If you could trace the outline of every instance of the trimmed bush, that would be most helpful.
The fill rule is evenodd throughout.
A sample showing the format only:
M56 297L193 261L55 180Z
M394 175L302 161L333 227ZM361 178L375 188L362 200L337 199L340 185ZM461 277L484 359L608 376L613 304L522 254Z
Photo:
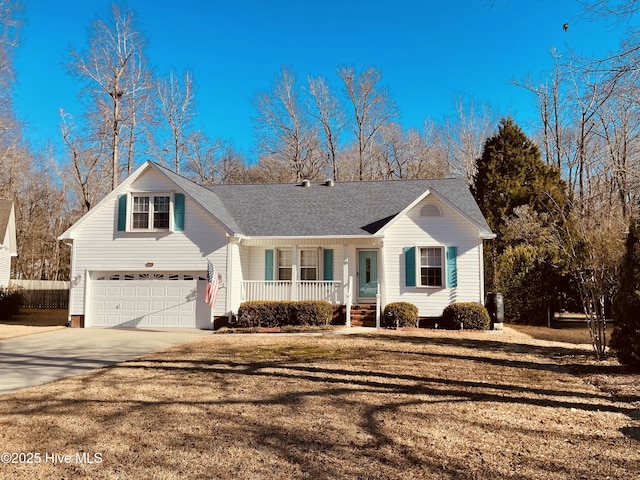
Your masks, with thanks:
M333 310L332 306L326 301L301 301L297 302L285 301L251 301L240 304L237 317L230 322L230 328L276 327L287 326L311 326L328 325L331 321Z
M490 325L490 318L486 308L482 305L470 302L459 302L451 304L444 309L442 319L442 327L446 329L460 329L487 330Z
M293 304L295 321L297 325L308 326L323 326L328 325L331 323L333 312L333 308L329 302L325 301L300 301Z
M19 289L11 288L0 288L0 319L5 320L11 319L14 315L18 313L21 304L23 300L23 295Z
M413 304L405 302L394 302L385 306L381 322L383 327L416 327L419 321L418 308Z

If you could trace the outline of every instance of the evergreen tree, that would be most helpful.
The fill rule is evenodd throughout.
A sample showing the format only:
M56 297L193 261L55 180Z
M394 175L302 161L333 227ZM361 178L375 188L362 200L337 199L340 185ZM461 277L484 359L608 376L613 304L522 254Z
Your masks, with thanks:
M631 223L626 242L626 250L621 264L618 287L613 304L614 328L612 335L610 346L621 363L635 370L640 370L640 233L636 222Z
M490 227L499 236L494 244L498 246L499 253L506 245L500 240L500 234L507 220L518 206L529 205L533 211L543 213L558 212L558 207L565 208L567 203L566 186L560 177L560 172L555 168L544 163L537 145L527 137L511 118L501 120L498 133L486 141L481 158L477 160L477 170L471 190Z
M540 323L541 319L545 319L550 300L557 296L555 284L561 272L561 259L550 256L544 238L532 242L526 238L516 239L506 234L509 225L523 208L539 223L539 231L563 232L568 205L565 183L561 179L559 170L543 163L539 149L509 117L501 120L497 134L486 140L481 158L477 159L477 169L471 190L489 225L497 236L495 240L485 242L485 278L488 289L508 290L510 294L505 300L505 310L518 309L519 315L516 320L522 323ZM523 250L510 248L527 243L526 262L512 258L500 260L505 253L510 257ZM511 302L526 296L530 307L526 313ZM514 284L516 278L520 279L518 284ZM537 312L533 317L528 312ZM531 265L537 265L534 272ZM529 291L534 285L536 290Z

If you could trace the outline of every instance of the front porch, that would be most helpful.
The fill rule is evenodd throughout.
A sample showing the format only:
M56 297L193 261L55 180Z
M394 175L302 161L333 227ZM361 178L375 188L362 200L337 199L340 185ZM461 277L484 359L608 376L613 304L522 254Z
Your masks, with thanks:
M384 291L383 246L381 238L315 238L259 238L242 238L229 244L229 259L234 265L230 303L231 311L236 311L240 304L250 301L302 301L323 300L337 307L342 305L347 325L350 325L351 306L355 304L384 304ZM358 314L354 313L355 321Z
M352 299L353 281L350 277L346 284L340 281L284 281L274 280L270 281L252 280L242 281L242 302L251 301L292 301L325 300L334 306L334 319L337 311L343 311L345 325L349 327L354 326L379 327L380 323L381 307L379 289L376 297L365 303L353 304ZM343 306L336 311L335 308Z
M346 304L346 299L348 295L345 290L341 281L331 281L325 280L311 281L307 280L303 281L295 281L273 280L266 281L260 280L244 280L242 283L242 302L257 300L274 300L278 301L287 300L295 301L316 300L325 300L334 305L341 305Z

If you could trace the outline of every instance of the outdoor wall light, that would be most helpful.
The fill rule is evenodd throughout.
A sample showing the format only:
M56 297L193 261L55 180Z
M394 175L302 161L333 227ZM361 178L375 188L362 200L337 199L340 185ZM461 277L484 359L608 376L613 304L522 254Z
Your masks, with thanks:
M154 263L152 262L148 262L144 265L147 267L153 267L154 265Z

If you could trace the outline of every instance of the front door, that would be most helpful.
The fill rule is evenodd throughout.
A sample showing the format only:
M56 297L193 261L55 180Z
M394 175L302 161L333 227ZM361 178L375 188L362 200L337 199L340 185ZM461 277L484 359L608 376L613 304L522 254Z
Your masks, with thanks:
M359 287L358 294L358 298L376 298L378 284L377 261L377 251L359 250L358 253L358 283Z

